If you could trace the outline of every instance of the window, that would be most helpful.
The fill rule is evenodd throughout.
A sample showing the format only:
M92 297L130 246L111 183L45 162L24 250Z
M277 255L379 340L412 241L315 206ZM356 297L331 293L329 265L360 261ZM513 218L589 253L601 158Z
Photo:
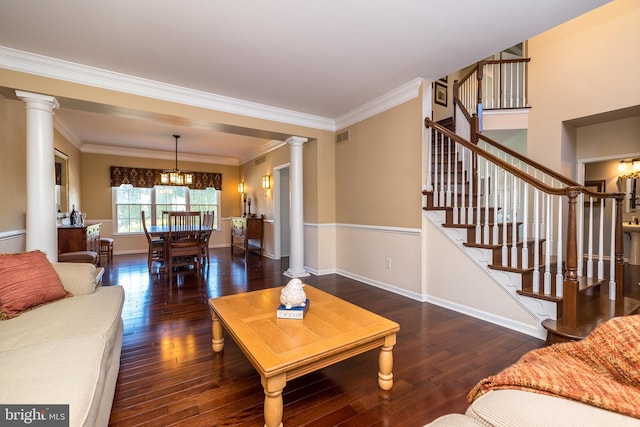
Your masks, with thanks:
M156 186L152 188L140 188L129 185L123 185L112 188L113 194L114 216L116 220L116 234L142 233L141 212L144 211L148 222L147 226L151 225L162 224L162 211L214 211L214 229L217 229L219 206L219 191L212 188L204 190L191 190L187 187L173 186Z

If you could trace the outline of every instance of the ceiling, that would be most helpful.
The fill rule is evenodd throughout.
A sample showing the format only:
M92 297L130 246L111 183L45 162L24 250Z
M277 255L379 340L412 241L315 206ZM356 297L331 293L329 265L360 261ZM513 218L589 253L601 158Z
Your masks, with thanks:
M0 0L0 47L0 68L18 68L10 57L16 51L41 61L40 55L56 60L47 64L51 69L84 66L167 88L167 94L179 89L215 96L226 101L292 114L330 124L360 107L418 78L435 80L529 38L600 5L609 0L374 0L238 0L134 1L114 0L80 1ZM175 147L172 134L181 133L180 152L237 164L273 147L277 136L248 129L228 129L216 123L194 122L60 99L61 108L56 115L67 136L84 151L108 147L171 153Z

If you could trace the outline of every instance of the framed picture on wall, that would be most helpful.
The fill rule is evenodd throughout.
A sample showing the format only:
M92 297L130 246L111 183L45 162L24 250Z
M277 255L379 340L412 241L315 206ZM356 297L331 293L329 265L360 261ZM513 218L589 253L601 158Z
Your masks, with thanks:
M447 105L447 86L444 85L438 82L435 82L434 95L434 101L435 103L446 107Z
M605 180L590 180L585 182L584 188L588 190L594 192L606 192L605 188L606 182ZM589 197L585 195L584 202L586 207L590 206L590 202ZM595 207L600 206L600 199L594 199L593 206ZM603 200L604 203L604 199Z

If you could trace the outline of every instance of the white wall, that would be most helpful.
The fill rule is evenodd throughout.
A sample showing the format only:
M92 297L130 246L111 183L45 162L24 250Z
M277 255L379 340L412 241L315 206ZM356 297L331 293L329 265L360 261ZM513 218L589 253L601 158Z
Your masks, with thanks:
M421 229L345 224L336 224L336 257L337 273L417 300L422 300L421 273Z
M573 177L575 170L575 143L570 132L561 124L566 121L634 106L640 104L640 90L638 80L638 70L640 66L640 50L636 47L640 36L640 3L636 0L616 0L529 40L528 49L531 60L529 68L529 96L531 107L529 118L528 153L531 158L551 168Z
M539 336L538 322L532 315L497 283L474 261L463 253L459 247L450 240L440 228L426 218L424 230L427 243L425 256L427 264L426 301L523 332L533 336Z

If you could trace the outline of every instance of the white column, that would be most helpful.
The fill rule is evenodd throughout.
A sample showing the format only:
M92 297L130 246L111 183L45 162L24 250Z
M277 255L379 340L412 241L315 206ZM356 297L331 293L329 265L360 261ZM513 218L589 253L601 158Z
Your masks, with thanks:
M310 275L304 268L304 229L303 206L303 144L309 139L301 137L294 136L287 139L286 141L290 146L290 222L290 246L289 267L283 274L289 277L305 277Z
M16 91L16 96L26 103L26 151L27 163L26 168L27 196L26 219L26 251L39 250L45 252L49 261L56 262L58 257L55 200L54 194L55 188L54 163L53 124L53 110L60 107L55 97L20 91Z

